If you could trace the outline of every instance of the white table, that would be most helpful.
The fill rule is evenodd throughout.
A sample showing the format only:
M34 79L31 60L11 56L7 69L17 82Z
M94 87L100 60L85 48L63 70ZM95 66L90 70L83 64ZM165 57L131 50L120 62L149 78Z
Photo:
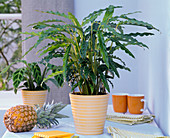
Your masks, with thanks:
M59 130L68 132L73 133L75 133L75 129L70 105L67 105L60 113L70 116L70 118L66 118L62 119L59 120L60 124L54 128L48 129L40 129L34 128L32 131L28 132L18 133L14 133L7 131L5 133L2 138L31 138L34 134L34 132L41 131ZM131 131L148 134L154 134L159 136L163 136L163 134L159 128L158 128L154 122L150 124L147 123L143 124L134 125L132 126L121 124L108 121L106 121L104 129L104 133L102 135L84 136L76 134L78 136L80 136L80 138L111 138L111 136L107 133L107 129L105 129L109 126L112 126L117 128ZM109 105L108 108L108 112L113 112L112 105Z

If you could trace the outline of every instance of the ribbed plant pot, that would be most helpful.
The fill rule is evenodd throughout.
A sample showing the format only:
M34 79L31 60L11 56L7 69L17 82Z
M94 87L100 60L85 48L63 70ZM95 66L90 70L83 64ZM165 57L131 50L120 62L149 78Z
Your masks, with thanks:
M109 98L109 94L103 95L94 95L90 96L82 95L78 95L70 93L69 95L70 97L71 104L74 121L76 132L77 134L86 135L98 135L103 133L104 126L106 117L108 102Z
M42 107L44 103L45 101L46 103L47 91L47 90L34 91L26 90L21 90L22 94L23 104L33 106L36 104L39 104L40 107Z

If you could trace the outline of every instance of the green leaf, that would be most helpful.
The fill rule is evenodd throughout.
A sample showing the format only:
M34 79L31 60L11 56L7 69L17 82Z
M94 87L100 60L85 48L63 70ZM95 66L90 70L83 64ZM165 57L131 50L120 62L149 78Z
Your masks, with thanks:
M105 64L100 64L102 65L99 65L97 69L99 72L103 72L109 69L108 68Z
M42 80L41 74L41 70L37 63L36 64L35 62L31 64L31 69L33 73L33 76L38 86L41 84Z
M89 23L90 22L94 22L98 16L100 16L103 12L105 10L101 10L99 11L94 14L93 13L93 17L91 13L89 16L89 17L84 18L82 23L82 27L83 26Z
M84 58L86 57L86 53L88 46L88 42L83 41L82 46L81 44L80 55L83 59Z
M71 89L71 93L77 86L78 88L78 83L77 83L73 85Z
M40 34L42 35L40 35L38 40L37 41L34 45L34 46L36 49L38 45L45 39L49 36L49 32L50 34L52 30L53 31L55 29L51 28L50 29L43 31L42 30Z
M99 72L100 76L101 79L103 83L105 88L106 88L109 93L110 91L110 90L107 80L102 72Z
M39 22L27 25L29 26L27 27L32 26L39 25L43 25L45 23L57 22L61 22L66 23L62 20L54 19L48 19L50 20L46 20ZM36 28L39 29L41 28Z
M63 59L63 73L65 79L66 77L66 73L68 61L69 53L70 53L71 45L70 45L66 48L66 52Z
M69 46L68 44L64 43L57 43L54 45L52 45L42 52L40 55L41 56L47 53L48 52L52 52L50 51L56 50L60 48L63 48Z
M83 41L84 35L83 34L83 30L80 25L80 24L76 25L67 25L67 27L69 27L76 28L78 33ZM76 21L76 18L75 19ZM77 20L77 22L78 22L78 21Z
M63 74L63 71L57 71L53 73L52 73L45 78L43 79L42 83L55 76L61 74Z
M89 91L88 88L87 83L83 83L82 86L82 93L86 95L89 95Z
M24 60L18 60L14 62L13 62L8 66L3 69L0 73L0 75L6 73L12 65L17 64L15 63L21 62L25 64L26 66L27 64L28 63Z
M158 31L159 31L159 30L150 24L146 22L140 21L134 18L130 18L128 17L124 14L122 15L118 18L126 19L126 21L120 21L117 26L122 25L134 25L138 26L145 27L149 30L154 29Z
M64 83L64 78L63 74L61 74L54 76L54 77L56 81L57 86L56 84L57 87L62 87ZM58 70L57 68L54 72L53 70L54 73L56 70L58 71L60 71L62 70L58 68Z
M110 57L109 59L110 69L114 72L115 72L116 75L119 79L120 76L114 63L112 59Z
M111 80L110 82L109 78L107 81L111 84L112 88L114 88L114 86L112 82Z
M88 67L85 67L84 70L84 75L87 80L88 78L88 74L89 76L90 71Z
M118 63L113 61L114 65L118 68L128 70L126 71L131 71L129 68L124 66L125 65L121 65Z
M103 21L101 22L107 22L112 16L114 12L114 6L112 5L110 5L106 10L104 17L103 16Z
M25 73L25 68L20 68L18 69L13 73L12 77L14 89L17 89L20 84L22 81L24 77Z
M93 71L91 70L89 75L94 84L96 83L96 77Z
M104 8L106 9L100 9L91 13L86 17L83 19L82 26L83 26L89 23L90 22L94 22L98 16L100 16L103 12L107 10L109 8ZM122 6L114 6L114 8L122 8ZM112 6L113 5L109 6L112 7Z
M80 87L81 90L82 88L82 84L83 86L84 79L81 78L78 82L77 82L79 87Z
M70 19L69 18L69 16L63 13L61 13L57 11L56 12L52 11L45 11L47 12L37 10L36 11L44 13L47 13L59 16L66 18Z
M116 56L111 57L118 60L122 63L123 63L124 67L126 65L124 61L120 58Z
M108 31L111 31L114 35L116 37L110 37L109 39L113 42L118 42L120 39L120 41L124 41L128 43L125 45L138 45L139 46L148 48L146 45L141 42L140 42L134 38L128 35L122 34L119 33L115 31L115 29L108 25L104 23L101 23L102 27L108 29Z
M81 26L76 17L70 12L68 12L68 15L70 19L71 19L75 26L81 27Z
M99 48L102 55L103 60L108 67L109 67L108 56L108 54L106 50L106 46L104 40L104 38L101 31L99 29L98 33L99 43Z
M146 36L155 35L152 33L146 32L142 33L136 32L137 33L132 33L126 34L124 35L136 37L139 36L144 37L142 36Z
M0 75L4 74L5 73L9 70L11 66L15 64L15 62L12 63L8 66L3 69L0 73Z
M125 53L129 54L131 57L135 58L135 56L131 53L129 49L128 49L123 45L121 43L120 48L125 51Z

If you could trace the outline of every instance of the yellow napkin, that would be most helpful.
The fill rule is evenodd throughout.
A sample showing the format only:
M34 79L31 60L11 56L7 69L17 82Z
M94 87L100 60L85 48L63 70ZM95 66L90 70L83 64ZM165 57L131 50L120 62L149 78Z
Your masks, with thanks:
M165 136L159 136L147 134L138 133L130 131L123 130L113 127L109 126L108 128L107 126L108 133L112 135L113 138L162 138Z
M39 132L35 132L33 137L31 138L41 138L39 137L44 138L73 138L72 135L73 137L74 133L70 133L56 130L55 131L51 131Z
M117 113L113 113L111 114L106 116L106 120L120 123L125 124L131 125L144 123L148 123L152 122L155 116L153 115L133 115L121 114Z

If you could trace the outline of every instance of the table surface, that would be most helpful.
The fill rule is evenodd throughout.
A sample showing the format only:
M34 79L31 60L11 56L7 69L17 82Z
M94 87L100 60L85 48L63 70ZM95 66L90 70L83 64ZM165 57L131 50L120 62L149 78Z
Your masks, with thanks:
M9 132L8 129L5 133L2 138L31 138L34 134L34 132L49 131L54 130L58 130L73 133L75 133L75 130L74 123L71 110L71 106L69 105L67 105L60 113L64 114L69 116L69 118L60 119L58 120L60 124L58 126L48 129L41 129L35 128L32 130L28 132L16 133ZM81 135L76 134L76 136L80 136L80 138L111 138L111 135L107 133L107 128L108 126L112 126L117 128L131 131L141 133L148 134L152 134L160 136L163 136L163 134L159 128L157 126L155 122L149 124L149 123L134 125L131 126L118 123L107 121L105 123L104 129L104 133L100 135L87 136ZM113 113L112 105L109 105L108 108L108 113Z

